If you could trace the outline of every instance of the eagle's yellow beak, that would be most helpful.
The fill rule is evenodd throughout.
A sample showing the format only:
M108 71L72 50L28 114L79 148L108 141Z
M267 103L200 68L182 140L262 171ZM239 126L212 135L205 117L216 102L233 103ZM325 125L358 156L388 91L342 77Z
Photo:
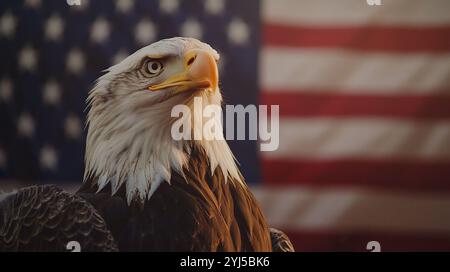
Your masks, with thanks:
M208 89L211 91L215 91L218 86L218 70L216 62L213 56L205 50L195 49L187 52L184 56L184 71L171 77L159 84L149 86L148 89L152 91L156 91L170 87L177 87L176 92L185 91L195 89Z

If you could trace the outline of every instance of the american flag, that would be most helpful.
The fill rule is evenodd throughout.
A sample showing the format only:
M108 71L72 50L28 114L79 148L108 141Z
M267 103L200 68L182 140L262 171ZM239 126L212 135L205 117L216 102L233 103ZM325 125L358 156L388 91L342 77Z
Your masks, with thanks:
M146 1L28 0L20 1L8 0L0 2L0 188L5 189L13 182L21 186L34 183L80 184L83 173L85 103L87 93L103 70L141 47L160 39L179 35L195 37L211 44L221 55L220 69L222 90L227 104L257 104L280 105L280 147L275 152L260 152L256 141L228 141L240 162L244 175L260 202L271 225L287 231L298 250L348 250L365 251L368 241L377 241L383 250L450 250L450 42L450 0L385 0L377 1L355 0L206 0L188 1L174 0Z
M259 197L272 224L288 229L299 250L365 250L369 241L377 241L383 250L450 250L450 75L450 0L391 0L373 1L351 0L267 0L262 2L262 45L259 74L262 104L280 104L280 148L276 151L262 154L262 170L264 183L274 187L270 191L262 189ZM368 5L377 2L382 5Z

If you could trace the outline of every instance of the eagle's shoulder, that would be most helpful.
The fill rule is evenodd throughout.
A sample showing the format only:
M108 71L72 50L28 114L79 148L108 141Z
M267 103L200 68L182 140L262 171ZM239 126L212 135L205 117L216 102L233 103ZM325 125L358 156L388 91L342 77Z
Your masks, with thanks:
M68 242L75 241L79 243L82 251L113 251L117 250L116 244L103 219L92 205L77 196L68 193L53 185L46 185L42 186L32 186L21 189L16 192L5 197L0 203L0 216L2 220L0 230L0 251L65 251Z

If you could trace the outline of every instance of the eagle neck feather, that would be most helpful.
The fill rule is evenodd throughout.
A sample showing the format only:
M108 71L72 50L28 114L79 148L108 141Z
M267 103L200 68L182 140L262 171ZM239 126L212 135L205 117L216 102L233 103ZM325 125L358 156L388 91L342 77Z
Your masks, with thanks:
M203 150L207 160L212 175L218 166L226 180L231 179L243 184L234 156L225 140L202 140L190 141L186 140L176 141L171 138L171 124L170 111L173 105L182 104L192 104L185 99L193 99L193 96L177 95L157 103L153 101L142 101L142 96L128 97L126 102L113 98L106 101L102 96L95 96L91 95L90 102L91 108L88 115L88 131L85 161L86 165L84 181L91 180L95 182L99 192L109 184L113 195L124 185L129 205L134 199L143 202L151 197L162 182L170 183L172 170L184 177L186 168L193 145ZM202 92L195 94L202 97L204 104L213 103L220 105L221 101L220 91L216 90L214 97ZM102 87L100 81L96 88ZM102 103L98 103L101 99Z

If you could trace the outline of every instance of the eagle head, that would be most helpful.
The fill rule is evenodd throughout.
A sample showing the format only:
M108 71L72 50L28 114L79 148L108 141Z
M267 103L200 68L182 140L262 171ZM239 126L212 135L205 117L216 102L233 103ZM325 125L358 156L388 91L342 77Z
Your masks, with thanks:
M94 180L99 192L109 183L113 195L117 192L121 186L126 186L127 199L129 203L134 199L142 202L151 197L162 181L170 183L172 171L176 172L183 176L193 145L203 150L212 173L219 167L225 180L230 177L241 182L240 174L233 155L225 140L174 140L170 133L174 119L171 115L172 108L178 105L185 105L194 111L194 97L201 97L201 108L210 105L221 105L222 97L219 88L219 78L217 64L220 55L209 45L192 38L175 37L156 42L137 51L119 63L107 69L105 74L98 79L88 98L89 111L87 120L88 130L85 160L85 180ZM203 122L203 118L189 118L189 122L194 122L191 127L196 127L196 122Z

